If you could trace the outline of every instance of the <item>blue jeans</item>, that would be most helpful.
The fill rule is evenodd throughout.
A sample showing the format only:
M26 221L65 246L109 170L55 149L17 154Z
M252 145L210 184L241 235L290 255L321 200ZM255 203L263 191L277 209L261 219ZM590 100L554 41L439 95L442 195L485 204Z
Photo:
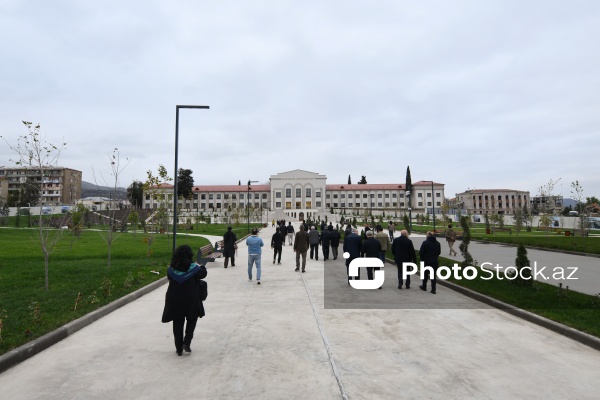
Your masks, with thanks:
M379 253L379 257L384 264L385 264L385 260L386 252L384 251L380 251Z
M252 279L252 272L253 264L256 263L257 276L257 280L261 280L261 255L259 254L249 254L248 257L248 275L249 279Z

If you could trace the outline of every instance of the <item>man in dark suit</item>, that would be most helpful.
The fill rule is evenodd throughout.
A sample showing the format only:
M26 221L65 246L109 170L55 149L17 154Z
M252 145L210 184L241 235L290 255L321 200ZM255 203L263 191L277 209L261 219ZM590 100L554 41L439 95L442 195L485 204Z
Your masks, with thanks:
M420 289L426 292L427 288L427 280L431 278L431 293L436 295L436 275L439 261L438 258L441 253L441 245L437 240L433 232L429 231L427 234L426 240L422 243L419 253L421 261L424 262L424 266L430 266L433 270L432 278L427 268L424 273L424 279Z
M403 281L402 273L403 273L402 265L404 262L408 262L416 264L417 262L414 246L412 242L408 237L408 230L402 230L401 235L393 240L392 245L392 251L398 270L398 289L402 289ZM409 289L411 281L409 274L406 278L406 289Z
M373 258L380 259L381 243L375 238L372 230L366 230L366 240L362 243L361 252L361 257L369 257ZM381 269L379 267L367 267L368 280L373 280L374 276L373 271ZM380 290L383 287L379 287Z
M361 252L362 242L361 237L357 233L357 229L352 229L352 233L345 236L343 246L343 252L349 254L349 258L346 259L346 264L348 281L348 285L350 285L349 280L350 280L349 271L349 266L352 260L361 256ZM360 268L358 274L359 275L355 279L360 280Z

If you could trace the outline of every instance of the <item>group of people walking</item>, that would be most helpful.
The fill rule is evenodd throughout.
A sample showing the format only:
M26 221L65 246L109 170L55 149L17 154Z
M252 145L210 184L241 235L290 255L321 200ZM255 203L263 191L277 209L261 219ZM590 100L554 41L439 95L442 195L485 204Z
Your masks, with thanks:
M180 357L184 352L191 353L191 345L197 320L204 316L201 282L207 275L206 267L194 262L191 247L183 244L176 249L167 272L169 281L162 318L162 322L172 322L176 352ZM380 224L375 227L376 234L370 228L363 231L364 238L359 235L357 230L349 225L345 232L343 250L348 256L346 263L348 285L351 278L360 279L360 269L357 277L349 277L349 264L358 257L368 257L379 258L384 264L387 250L391 250L398 269L398 289L409 289L411 285L410 275L403 276L403 263L417 263L414 246L406 230L402 230L399 237L394 238L394 225L390 222L387 235ZM308 231L306 223L301 223L296 234L293 225L283 220L277 221L276 230L272 236L270 245L273 250L273 263L281 264L282 249L287 239L296 254L296 271L306 272L306 262L309 249L311 259L319 260L319 245L325 262L331 255L334 261L338 258L338 249L341 237L340 232L330 224L321 226L320 232L312 225ZM441 252L441 247L433 232L427 232L426 238L419 250L420 259L434 270L432 277L426 269L420 289L426 291L428 282L431 281L431 293L436 294L436 285L435 272L438 267L438 258ZM261 259L264 242L258 235L259 229L254 227L245 242L248 247L248 280L253 281L253 270L255 266L257 284L261 285ZM230 264L234 268L237 245L237 237L229 226L223 238L224 269ZM453 248L456 234L450 225L446 235L451 254L456 254ZM368 280L372 280L378 267L367 267Z

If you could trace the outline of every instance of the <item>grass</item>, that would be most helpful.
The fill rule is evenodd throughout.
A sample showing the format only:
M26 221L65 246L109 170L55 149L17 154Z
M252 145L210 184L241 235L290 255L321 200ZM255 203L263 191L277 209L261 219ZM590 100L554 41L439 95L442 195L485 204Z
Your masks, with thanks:
M146 285L164 276L171 257L172 241L169 235L155 235L151 255L147 256L147 236L142 234L119 234L119 238L113 242L110 272L107 268L107 246L98 232L84 231L79 239L74 239L72 249L69 235L61 240L50 258L49 271L50 291L44 291L44 263L39 244L32 239L34 232L29 229L7 229L0 229L0 246L2 253L0 264L0 318L2 322L0 349L1 354L30 341ZM209 243L206 239L197 237L180 238L178 244L188 243L193 249ZM150 271L159 271L158 276Z
M456 280L452 278L449 281L501 301L595 336L600 338L600 296L593 296L572 291L568 291L568 296L556 286L536 281L531 287L517 285L506 279L502 280L493 279L489 280L478 279L470 280ZM452 266L456 261L440 257L440 265Z

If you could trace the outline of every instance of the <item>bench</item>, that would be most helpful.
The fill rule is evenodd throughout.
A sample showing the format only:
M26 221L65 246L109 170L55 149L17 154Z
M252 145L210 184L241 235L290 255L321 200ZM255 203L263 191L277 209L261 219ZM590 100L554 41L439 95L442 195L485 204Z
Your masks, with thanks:
M509 232L510 235L512 235L512 228L496 228L492 230L494 233L497 232Z
M196 259L199 264L204 264L208 262L214 262L215 259L223 256L224 244L223 240L216 242L214 247L210 244L200 247L198 250Z

